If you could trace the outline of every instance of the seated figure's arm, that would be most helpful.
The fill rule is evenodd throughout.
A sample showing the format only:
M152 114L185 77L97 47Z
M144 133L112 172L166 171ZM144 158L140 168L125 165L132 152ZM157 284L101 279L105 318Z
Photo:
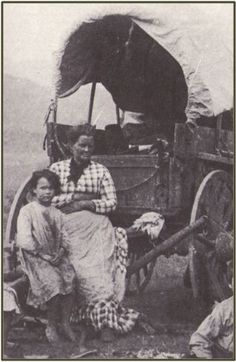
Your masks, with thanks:
M31 229L31 222L29 213L23 208L20 211L17 222L17 244L20 248L30 252L36 255L38 251L37 249L38 249L32 234Z
M94 194L75 193L72 197L72 201L69 205L62 206L61 210L65 213L71 213L76 211L87 210L101 214L107 214L115 210L117 204L117 200L115 188L114 183L108 170L104 167L104 173L102 178L100 182L100 195Z
M117 205L117 198L114 183L110 174L108 170L106 168L104 174L104 175L101 181L100 198L101 199L93 199L92 201L95 205L95 212L99 214L107 214L115 210Z
M52 201L52 205L59 208L64 207L62 206L67 205L71 203L73 199L73 194L71 193L67 194L63 193L65 194L62 193L62 194L54 196Z
M211 314L207 316L198 328L192 335L189 343L191 352L195 354L197 358L211 359L213 358L212 349L215 343L217 343L217 338L221 335L223 324L221 313L220 304L215 307Z
M60 208L63 206L71 203L73 198L73 193L61 193L61 194L54 196L52 201L52 205L56 207ZM50 166L50 170L55 173L60 177L60 173L63 171L59 168L58 164L53 164Z
M87 210L95 212L95 205L92 201L93 199L98 197L98 194L82 193L75 192L77 193L74 193L71 199L71 202L67 204L62 205L60 209L61 209L62 212L67 214L72 213L78 211Z

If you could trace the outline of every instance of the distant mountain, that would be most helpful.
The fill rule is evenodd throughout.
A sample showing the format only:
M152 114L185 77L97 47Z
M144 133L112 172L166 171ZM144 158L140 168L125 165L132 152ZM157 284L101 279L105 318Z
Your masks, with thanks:
M3 115L4 129L4 144L7 148L9 143L14 135L18 136L22 133L24 141L27 137L32 143L32 136L41 135L45 132L43 128L44 119L48 109L50 102L51 91L48 89L30 80L16 77L6 74L4 77L4 87L3 91L4 111ZM58 122L69 124L77 124L87 119L89 106L90 92L90 85L82 87L73 95L64 99L60 99L58 103ZM102 86L98 84L95 96L93 114L93 120L98 118L98 128L103 127L106 123L116 122L115 106L109 93ZM18 140L22 143L22 139Z
M42 148L44 138L46 131L44 124L45 116L47 113L50 102L51 90L27 79L5 74L3 86L3 118L4 160L6 164L12 167L15 165L22 165L26 162L29 162L36 159L40 160L45 159L46 155ZM57 120L59 123L72 124L77 124L87 120L88 114L91 85L83 86L72 96L58 100ZM93 120L98 119L97 125L100 129L107 123L112 123L116 122L115 106L109 93L98 83L95 96L93 114Z
M3 92L3 125L4 147L4 151L18 151L25 150L31 146L35 149L36 148L40 137L41 139L44 133L43 126L43 122L44 116L48 107L50 94L49 90L29 80L14 77L10 75L4 75Z
M5 75L4 78L3 98L4 102L4 121L5 129L13 127L17 124L19 129L28 129L29 131L40 130L41 126L42 126L44 114L45 114L50 100L50 92L48 89L41 86L29 80L17 77L17 78L10 75Z

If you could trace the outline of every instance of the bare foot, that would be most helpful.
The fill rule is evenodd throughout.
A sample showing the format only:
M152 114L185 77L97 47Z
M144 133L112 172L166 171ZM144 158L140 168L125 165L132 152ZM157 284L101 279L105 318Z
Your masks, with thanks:
M58 337L57 331L55 326L48 325L46 328L45 332L47 339L50 344L57 344L60 340L59 335Z
M68 324L63 324L61 325L63 333L70 341L75 342L77 341L77 339L70 325Z

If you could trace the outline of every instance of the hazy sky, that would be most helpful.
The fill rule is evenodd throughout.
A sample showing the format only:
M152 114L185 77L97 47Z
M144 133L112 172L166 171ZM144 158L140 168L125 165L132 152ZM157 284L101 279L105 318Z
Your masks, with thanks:
M24 77L25 76L44 84L50 84L52 81L52 77L55 58L55 53L59 48L67 33L67 29L71 28L71 24L75 21L79 21L87 11L85 4L80 4L79 8L73 4L68 5L64 4L36 4L4 4L4 71L7 73Z
M52 85L53 77L53 71L55 68L55 53L61 46L74 25L86 16L86 14L107 8L121 6L123 9L130 4L81 4L55 3L51 4L47 3L4 3L4 72L14 75L28 78L45 85ZM205 13L209 13L209 21L222 13L222 4L215 4L214 9L211 4L196 4L199 8L203 9ZM176 5L179 7L178 16L181 16L180 5ZM148 4L144 6L156 6L156 4ZM136 4L137 9L140 5ZM184 11L181 15L184 16ZM175 5L169 4L173 7ZM193 5L187 5L188 7Z

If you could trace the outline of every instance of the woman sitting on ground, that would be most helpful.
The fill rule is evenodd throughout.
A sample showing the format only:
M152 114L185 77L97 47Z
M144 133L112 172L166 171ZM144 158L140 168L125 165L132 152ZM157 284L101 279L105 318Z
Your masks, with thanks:
M108 341L113 338L114 332L123 333L130 331L134 326L139 314L135 311L121 307L121 303L124 296L125 288L126 263L128 251L126 230L119 228L114 229L107 215L116 209L117 202L116 194L113 181L107 168L96 162L90 161L94 148L94 138L95 128L88 124L84 124L73 128L68 135L69 145L73 158L52 164L50 169L60 177L61 190L60 195L54 196L53 204L66 214L65 224L70 240L70 250L69 257L75 269L77 278L78 308L76 317L87 325L102 333L102 339Z

